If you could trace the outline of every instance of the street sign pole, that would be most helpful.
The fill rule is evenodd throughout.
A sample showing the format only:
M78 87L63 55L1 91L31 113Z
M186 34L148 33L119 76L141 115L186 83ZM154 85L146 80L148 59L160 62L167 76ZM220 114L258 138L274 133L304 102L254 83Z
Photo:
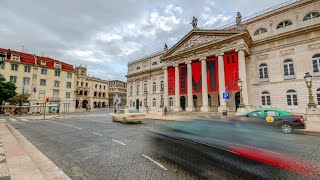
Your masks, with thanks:
M44 104L44 115L43 119L45 119L46 107L46 101Z

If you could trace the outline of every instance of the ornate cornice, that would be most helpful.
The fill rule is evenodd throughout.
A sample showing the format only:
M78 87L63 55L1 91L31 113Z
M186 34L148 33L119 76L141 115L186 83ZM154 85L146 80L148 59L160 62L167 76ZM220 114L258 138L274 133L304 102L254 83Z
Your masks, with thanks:
M219 52L215 54L215 57L222 56L224 56L224 52Z
M207 60L207 57L202 57L198 60L200 61L204 61Z

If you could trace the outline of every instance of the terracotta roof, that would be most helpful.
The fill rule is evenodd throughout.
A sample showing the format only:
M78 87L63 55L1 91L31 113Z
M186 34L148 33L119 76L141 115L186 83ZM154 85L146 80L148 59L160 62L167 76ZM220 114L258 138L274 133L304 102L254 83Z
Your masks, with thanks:
M0 48L0 52L6 52L6 53L10 52L13 54L21 55L20 56L20 61L28 64L44 66L52 68L54 68L54 63L61 63L62 67L61 69L64 70L74 71L75 70L73 66L73 65L68 64L55 59L53 59L48 57L44 57L35 55L17 51L8 49ZM41 62L42 60L46 61L46 65L42 65ZM37 62L35 62L35 60L37 57Z

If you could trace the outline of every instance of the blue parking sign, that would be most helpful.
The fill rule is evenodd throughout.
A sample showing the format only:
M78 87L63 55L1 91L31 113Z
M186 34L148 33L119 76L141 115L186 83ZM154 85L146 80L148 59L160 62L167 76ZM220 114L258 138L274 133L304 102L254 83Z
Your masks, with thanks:
M223 93L223 99L228 100L230 99L230 93Z

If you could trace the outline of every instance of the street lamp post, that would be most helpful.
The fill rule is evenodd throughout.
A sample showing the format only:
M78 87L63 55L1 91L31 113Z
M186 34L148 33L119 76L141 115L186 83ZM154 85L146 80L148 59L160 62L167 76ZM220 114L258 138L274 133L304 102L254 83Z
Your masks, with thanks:
M308 108L312 108L310 107L316 108L316 105L314 101L311 88L312 88L312 74L311 76L309 72L308 72L306 73L305 74L304 79L305 79L307 87L309 91L309 103L307 104Z
M243 104L242 89L242 82L240 78L239 79L237 83L240 91L240 99L239 108L245 108L244 104Z

